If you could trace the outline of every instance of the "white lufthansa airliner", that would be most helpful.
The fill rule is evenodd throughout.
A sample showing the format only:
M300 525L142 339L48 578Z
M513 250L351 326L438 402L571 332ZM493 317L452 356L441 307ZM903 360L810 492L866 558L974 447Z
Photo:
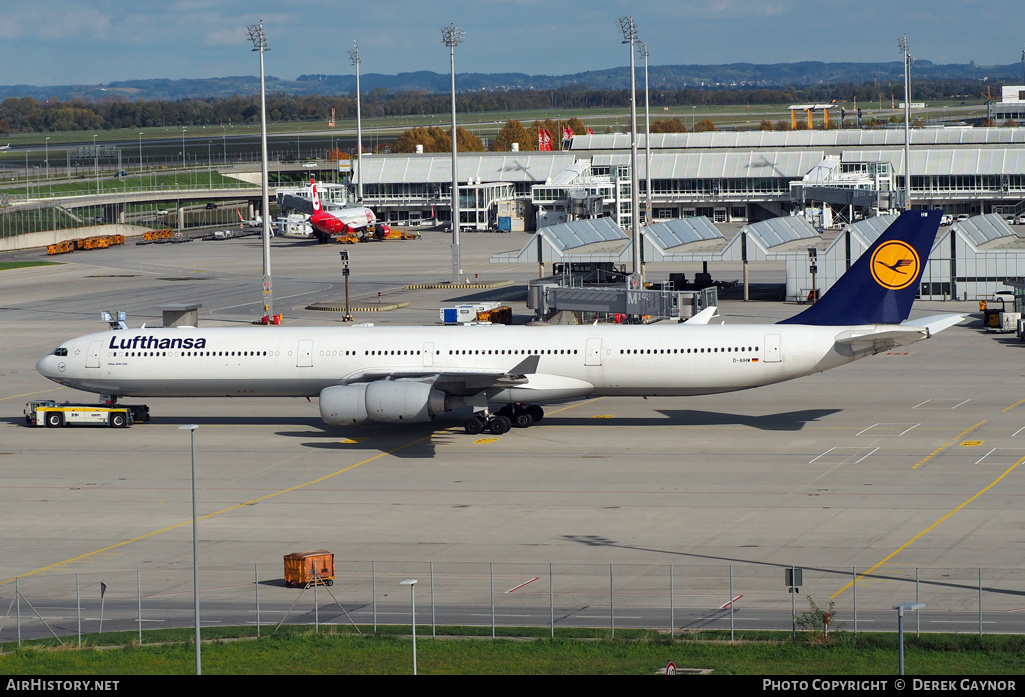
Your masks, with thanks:
M873 354L924 339L964 319L962 315L939 315L906 323L939 223L941 211L909 211L900 217L815 306L779 324L709 325L712 307L684 324L665 325L336 327L330 328L279 327L134 329L99 332L66 341L36 364L39 373L59 384L116 399L120 397L318 397L322 419L329 425L348 425L369 422L419 422L467 404L475 410L464 426L468 433L505 433L511 426L528 427L544 416L538 403L590 396L676 396L720 393L771 384L827 370Z

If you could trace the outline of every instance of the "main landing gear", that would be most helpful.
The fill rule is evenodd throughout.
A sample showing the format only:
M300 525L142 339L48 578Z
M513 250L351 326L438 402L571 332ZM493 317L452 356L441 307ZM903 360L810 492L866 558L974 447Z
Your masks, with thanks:
M544 415L543 409L536 405L527 405L516 404L505 406L493 413L486 411L478 411L463 425L467 434L474 435L487 431L494 435L504 434L514 427L519 428L527 428L541 421Z

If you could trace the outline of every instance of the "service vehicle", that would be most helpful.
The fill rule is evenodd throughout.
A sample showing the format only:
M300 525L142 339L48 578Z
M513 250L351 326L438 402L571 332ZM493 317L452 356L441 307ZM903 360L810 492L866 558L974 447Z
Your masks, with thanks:
M295 552L284 556L284 578L286 586L293 588L302 588L307 589L314 585L321 585L332 586L334 582L335 570L333 552L323 549L309 551Z
M26 403L24 413L27 425L43 426L57 428L69 425L84 425L107 426L115 428L129 428L135 419L132 408L123 405L57 403L53 400L37 400Z

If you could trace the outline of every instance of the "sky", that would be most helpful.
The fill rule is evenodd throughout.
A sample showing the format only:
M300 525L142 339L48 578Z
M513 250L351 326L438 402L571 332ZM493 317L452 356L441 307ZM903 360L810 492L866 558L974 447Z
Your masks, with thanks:
M440 27L453 23L465 30L465 39L456 49L456 72L567 74L629 65L629 50L623 46L617 18L632 14L640 39L648 43L651 64L787 63L806 60L863 62L900 61L896 37L907 33L913 57L939 63L1007 64L1020 62L1025 38L1025 3L1019 0L661 0L557 2L530 0L421 0L410 2L391 0L180 0L176 1L48 0L34 3L6 3L0 15L0 84L60 85L109 83L122 80L159 78L184 79L259 74L259 62L247 37L246 26L263 21L270 51L265 56L267 74L290 80L304 73L354 74L348 52L358 39L363 73L393 74L421 70L449 72L449 51L441 42Z

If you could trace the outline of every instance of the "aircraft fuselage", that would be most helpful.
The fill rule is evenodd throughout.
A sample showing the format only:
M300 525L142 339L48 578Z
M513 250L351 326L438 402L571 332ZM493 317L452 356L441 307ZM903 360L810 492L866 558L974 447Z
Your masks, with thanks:
M657 396L710 394L761 386L817 372L854 360L854 355L835 345L834 337L852 327L757 325L671 325L659 326L597 325L544 327L510 326L302 328L298 327L142 329L106 331L71 339L36 365L41 374L62 385L94 393L121 396L211 397L272 396L313 397L326 387L362 381L369 375L426 376L441 374L508 372L529 357L537 356L537 367L519 384L490 390L491 402L543 401L592 395Z

